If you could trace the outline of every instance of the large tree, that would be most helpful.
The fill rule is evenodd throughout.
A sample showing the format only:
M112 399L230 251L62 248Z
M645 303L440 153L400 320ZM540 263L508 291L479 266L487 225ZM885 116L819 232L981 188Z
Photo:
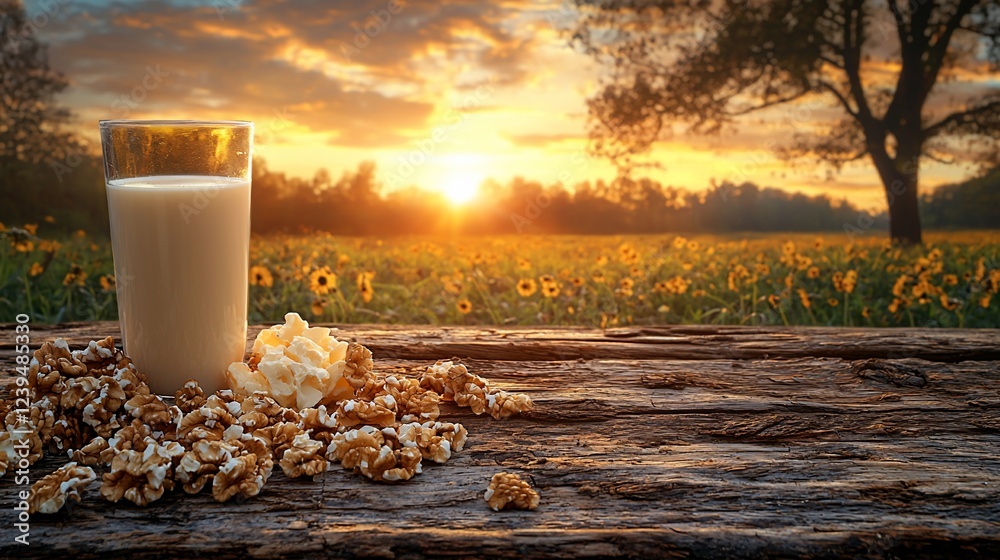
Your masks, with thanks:
M679 124L696 133L718 133L752 113L821 102L837 109L822 131L813 127L823 111L814 111L796 131L789 131L780 151L784 156L809 156L838 170L846 163L868 157L880 177L889 205L891 238L902 243L921 243L921 229L918 210L918 176L922 158L987 167L998 160L1000 132L1000 88L996 87L1000 62L1000 4L993 0L834 0L827 2L804 0L575 0L583 16L573 38L608 66L601 88L589 101L595 150L626 166ZM963 87L943 93L941 84L961 78Z
M47 12L40 12L34 20L27 18L21 0L0 0L0 163L5 177L9 182L16 168L52 160L58 161L66 157L67 153L79 149L71 135L62 129L70 121L71 113L57 103L55 97L69 85L64 76L50 67L46 47L38 41L35 32L41 23L47 23L53 15Z

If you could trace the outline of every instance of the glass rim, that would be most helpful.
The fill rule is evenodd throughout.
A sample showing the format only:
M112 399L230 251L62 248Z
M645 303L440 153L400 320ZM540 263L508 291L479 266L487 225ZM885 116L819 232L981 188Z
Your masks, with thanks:
M99 127L103 129L115 127L147 127L164 126L197 127L240 128L249 127L253 127L253 121L237 120L184 120L152 119L146 120L113 119L109 120L99 120Z

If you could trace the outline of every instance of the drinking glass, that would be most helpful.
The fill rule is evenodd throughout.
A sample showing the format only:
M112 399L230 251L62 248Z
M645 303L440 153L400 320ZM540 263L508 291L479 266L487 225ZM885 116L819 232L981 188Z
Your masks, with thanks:
M172 395L189 379L195 379L208 394L225 387L224 373L231 362L242 361L246 347L253 123L244 121L162 121L109 120L100 122L120 323L125 351L147 379L153 393Z

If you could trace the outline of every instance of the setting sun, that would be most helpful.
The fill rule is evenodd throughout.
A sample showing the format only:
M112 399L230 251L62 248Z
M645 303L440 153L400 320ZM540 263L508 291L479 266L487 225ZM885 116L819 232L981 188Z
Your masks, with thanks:
M440 185L440 190L444 195L452 204L459 205L466 203L475 197L478 191L478 186L482 179L474 174L463 171L458 171L447 174Z

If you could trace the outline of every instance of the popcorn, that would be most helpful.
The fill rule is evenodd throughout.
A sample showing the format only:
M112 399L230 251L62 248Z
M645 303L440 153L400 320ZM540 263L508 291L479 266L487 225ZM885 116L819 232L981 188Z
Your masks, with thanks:
M330 404L351 396L354 390L343 375L347 364L348 343L330 336L330 328L310 327L297 313L289 313L285 315L286 324L272 327L259 333L253 346L249 363L235 362L230 365L226 373L227 382L233 391L245 397L261 390L269 395L282 406L300 409L312 407L318 404Z

